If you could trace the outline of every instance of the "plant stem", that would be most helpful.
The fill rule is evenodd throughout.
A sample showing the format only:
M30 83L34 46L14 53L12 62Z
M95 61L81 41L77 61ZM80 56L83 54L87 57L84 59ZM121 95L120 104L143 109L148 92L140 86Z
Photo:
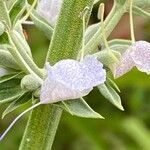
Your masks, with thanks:
M59 108L53 105L44 105L46 106L41 106L35 109L31 114L29 118L29 120L23 137L19 150L50 150L52 146L55 135L60 119L62 112L63 111Z
M110 13L108 17L104 23L105 29L104 28L106 37L107 38L116 26L120 20L123 15L124 15L125 11L126 11L124 6L120 6L118 7L116 3L114 6L114 7ZM103 35L101 31L101 26L100 28L94 35L88 43L86 44L85 49L85 51L86 49L85 54L90 54L94 52L95 52L95 49L96 51L98 45L102 42L103 42Z
M54 64L58 61L62 59L69 58L76 58L76 56L81 45L82 37L82 19L80 16L80 14L84 9L87 6L91 9L93 5L93 0L74 0L70 1L68 0L64 0L63 3L57 24L56 25L53 35L49 51L48 50L47 60L45 61L50 61L50 63ZM49 105L45 105L47 106L40 106L34 110L33 111L30 116L29 119L19 150L50 150L52 146L57 128L59 123L60 118L62 113L62 109L61 109L57 106ZM86 17L87 22L90 15L90 13L89 13L87 19Z

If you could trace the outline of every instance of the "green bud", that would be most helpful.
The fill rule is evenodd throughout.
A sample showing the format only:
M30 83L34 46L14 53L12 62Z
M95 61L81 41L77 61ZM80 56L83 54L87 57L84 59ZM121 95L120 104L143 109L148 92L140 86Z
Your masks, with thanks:
M26 51L27 54L32 58L31 50L27 42L22 36L21 34L14 30L10 32L9 33L9 34L11 38L11 39L18 50L19 51Z
M25 76L24 77L21 81L21 88L26 90L29 91L33 91L39 88L41 85L35 77L31 74Z
M4 24L0 21L0 36L4 33L5 29L5 28Z
M38 89L33 93L35 97L38 97L36 98L40 97L40 88Z

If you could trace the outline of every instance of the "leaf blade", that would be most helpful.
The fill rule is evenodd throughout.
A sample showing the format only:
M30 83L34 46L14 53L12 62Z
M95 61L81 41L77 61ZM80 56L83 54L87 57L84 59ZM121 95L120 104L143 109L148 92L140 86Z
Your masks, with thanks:
M123 111L124 109L121 103L121 99L117 92L109 85L103 84L102 84L98 86L98 88L102 95L108 100L110 101L108 102L110 102L115 106L121 110Z
M85 118L97 118L104 119L104 117L103 117L98 113L93 110L85 101L83 98L74 100L63 101L63 103L56 104L58 105L58 106L62 108L68 112L72 115Z

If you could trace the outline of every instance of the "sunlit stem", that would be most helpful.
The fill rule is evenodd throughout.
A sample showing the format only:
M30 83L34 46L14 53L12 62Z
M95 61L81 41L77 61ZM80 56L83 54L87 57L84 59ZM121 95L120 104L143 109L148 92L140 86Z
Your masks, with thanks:
M27 20L35 6L36 6L38 0L34 0L30 8L27 12L25 16L21 19L21 22L25 22Z
M133 16L133 0L130 0L130 23L131 37L132 43L135 43L135 38L134 29Z
M0 137L0 141L3 140L3 139L9 131L20 118L25 114L35 108L42 104L41 102L38 103L32 106L24 111L18 116L14 119L14 120L5 131Z
M110 52L111 56L113 59L114 60L117 62L118 62L118 60L114 54L113 54L111 49L110 48L108 43L107 40L105 32L104 19L105 6L104 3L101 3L99 7L98 14L98 19L102 20L101 21L102 36L104 41L104 44L109 54Z
M111 52L111 50L108 44L107 39L105 33L104 21L104 17L105 7L104 3L101 3L99 7L98 16L98 17L101 21L102 34L104 42L104 44L106 48L108 51L109 52Z
M22 24L27 25L34 25L34 22L30 21L25 21L23 22L22 23Z
M87 8L86 6L85 8L81 14L82 19L83 23L83 34L82 43L81 56L80 61L82 61L84 57L85 47L85 37L86 23L86 19L87 13L89 10L88 6Z

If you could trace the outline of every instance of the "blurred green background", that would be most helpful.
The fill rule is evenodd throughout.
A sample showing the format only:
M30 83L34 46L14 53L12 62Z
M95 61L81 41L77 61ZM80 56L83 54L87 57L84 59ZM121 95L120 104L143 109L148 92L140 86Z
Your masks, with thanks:
M104 116L106 120L90 119L78 118L70 115L65 112L63 114L56 137L53 148L55 150L150 150L150 76L149 76L134 69L124 76L116 80L117 83L120 88L121 92L120 94L125 111L122 112L109 103L109 102L102 97L97 88L88 95L89 96L85 98L92 108ZM30 45L36 62L39 66L43 66L49 42L44 35L35 28L34 27L24 26L25 31L28 35L28 41ZM16 124L4 140L0 144L0 150L16 150L18 149L27 120L29 113ZM150 20L138 18L137 16L135 19L135 31L138 39L142 39L150 41ZM129 35L130 35L129 30L128 16L125 16L122 20L119 26L118 26L110 37L110 39L115 38L130 38ZM16 111L7 117L3 120L0 120L1 127L1 131L5 129L13 119L16 115L22 111L22 109ZM95 21L97 9L95 7L91 20L92 22ZM109 11L111 7L111 2L108 2L106 9L106 16ZM0 111L2 112L3 108L1 107Z

